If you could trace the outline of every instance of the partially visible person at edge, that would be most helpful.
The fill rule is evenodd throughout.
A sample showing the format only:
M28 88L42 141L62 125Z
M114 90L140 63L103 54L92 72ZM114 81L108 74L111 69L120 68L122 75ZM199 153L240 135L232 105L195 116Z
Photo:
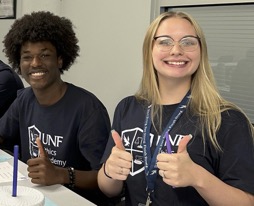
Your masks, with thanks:
M63 81L60 76L70 68L78 55L79 50L78 41L73 29L73 24L69 19L57 16L49 12L44 12L40 11L25 15L15 21L3 41L5 47L4 51L12 66L26 81L31 86L19 91L16 99L5 114L0 121L0 130L1 142L21 136L21 160L28 163L28 175L31 179L32 183L44 185L62 184L67 185L76 192L98 205L100 200L97 179L97 173L101 166L100 161L107 142L110 130L110 121L106 108L95 95L84 89Z
M17 95L17 91L20 89L24 88L24 85L21 79L17 73L8 65L2 61L0 59L0 119L15 99ZM8 152L12 152L13 151L13 147L15 144L19 144L19 142L14 142L10 141L12 142L7 142L3 145L3 149Z
M206 205L211 205L215 206L228 205L232 206L237 205L254 206L254 162L253 129L249 120L243 112L233 104L222 98L217 90L208 58L207 47L204 34L195 20L188 14L181 12L169 12L162 14L152 22L145 36L143 47L143 76L140 88L135 96L126 97L118 105L114 115L112 136L109 140L105 153L102 159L103 165L98 174L98 183L101 190L109 197L120 195L125 189L125 205L157 205L161 206L172 205L191 205L195 206Z

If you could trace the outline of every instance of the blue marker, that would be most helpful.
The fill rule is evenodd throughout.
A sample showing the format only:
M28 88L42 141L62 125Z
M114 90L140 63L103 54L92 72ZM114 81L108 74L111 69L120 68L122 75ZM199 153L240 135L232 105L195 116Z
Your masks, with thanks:
M12 192L12 196L15 197L17 196L17 179L18 163L18 155L19 147L20 146L16 145L14 147L14 155L13 170L13 185Z

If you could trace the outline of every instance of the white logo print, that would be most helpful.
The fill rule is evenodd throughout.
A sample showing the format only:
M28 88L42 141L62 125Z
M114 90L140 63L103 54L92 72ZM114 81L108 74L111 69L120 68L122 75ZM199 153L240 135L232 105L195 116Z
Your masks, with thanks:
M131 171L130 174L131 175L133 176L143 171L144 171L143 152L143 145L142 147L143 141L143 130L139 128L135 128L128 130L124 130L122 133L123 140L126 151L128 151L132 154L133 158ZM153 136L151 133L150 135L150 140L154 139L153 138Z
M38 157L39 153L38 147L36 143L36 138L39 137L40 139L41 135L41 132L34 126L36 125L31 125L33 126L28 127L29 141L29 148L31 157L34 158Z
M29 147L31 158L35 158L39 156L39 150L36 141L37 136L41 141L44 147L45 151L47 153L50 160L53 164L63 167L65 167L66 163L66 160L61 160L61 155L57 155L57 152L63 142L63 136L46 134L42 132L34 125L28 127L29 143Z
M134 176L144 171L143 149L143 131L142 129L137 127L137 128L130 129L122 131L122 134L121 134L126 151L130 152L133 157L132 165L130 173L131 176ZM185 135L175 134L176 135L172 138L169 134L169 139L170 143L172 146L172 153L174 153L177 151L177 147L184 136ZM167 153L166 141L160 152L164 152ZM154 138L154 135L150 133L150 144L151 146ZM158 145L161 136L158 136L158 137L155 144ZM152 170L151 173L152 174L156 173L156 170Z

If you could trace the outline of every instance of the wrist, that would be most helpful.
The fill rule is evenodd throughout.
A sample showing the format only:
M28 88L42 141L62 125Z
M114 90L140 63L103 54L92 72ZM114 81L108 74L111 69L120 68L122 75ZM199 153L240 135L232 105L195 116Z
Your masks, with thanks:
M207 179L207 175L208 171L199 165L195 164L195 166L192 171L193 176L192 174L193 179L192 177L193 182L191 186L195 188L196 189L200 189L205 187Z
M74 188L75 186L75 182L76 178L75 171L73 167L69 167L67 169L69 178L69 182L68 186L71 188Z
M69 177L67 168L66 168L55 166L56 172L56 176L55 174L56 179L56 183L59 184L64 184L62 185L67 184L69 183Z

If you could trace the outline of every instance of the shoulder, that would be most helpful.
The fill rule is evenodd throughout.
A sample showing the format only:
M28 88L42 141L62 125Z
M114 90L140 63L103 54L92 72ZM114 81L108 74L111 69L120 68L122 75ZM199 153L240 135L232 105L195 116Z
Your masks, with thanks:
M7 65L0 61L0 81L1 85L5 85L7 87L17 87L17 89L20 89L24 87L23 83L21 79L18 74ZM15 85L17 86L14 86Z
M67 89L68 95L74 96L72 97L75 98L79 98L89 100L98 101L99 99L91 92L83 88L77 86L70 83L67 83L68 87L68 91Z
M236 109L228 109L230 110L223 111L221 115L222 119L222 125L224 125L225 124L229 126L237 125L241 124L240 125L244 124L245 125L248 121L246 116L240 111Z
M31 87L28 87L21 89L17 91L17 99L20 100L26 100L30 101L32 99L30 98L35 98L33 91Z
M130 115L133 116L143 116L147 108L147 105L143 102L139 100L134 96L130 96L123 98L118 104L115 110L115 117L118 116L122 116L122 117Z
M73 103L71 104L75 103L83 105L84 107L89 106L93 106L94 108L103 107L103 108L105 107L104 105L98 97L97 99L97 96L91 92L83 88L77 86L70 83L67 83L68 87L65 97L65 98L70 100Z
M238 146L241 142L242 145L245 141L245 144L252 144L252 129L246 116L240 111L231 109L226 111L222 112L222 119L220 128L218 132L218 139L223 145L223 141L225 147L225 144L231 145L234 141ZM238 140L241 139L241 141Z
M5 84L13 80L14 80L13 77L13 75L10 68L9 69L8 65L1 64L0 67L0 80L1 84Z
M144 106L145 104L144 102L140 101L134 96L132 95L133 96L128 96L124 98L118 103L117 108L121 108L121 109L125 108L128 109L132 107L137 107Z
M27 88L24 88L17 90L17 95L14 101L11 106L13 108L19 108L23 110L28 109L30 112L31 108L31 104L33 104L36 100L35 96L31 88L29 87L25 87Z
M11 67L0 60L0 72L7 70L7 71L11 69Z

